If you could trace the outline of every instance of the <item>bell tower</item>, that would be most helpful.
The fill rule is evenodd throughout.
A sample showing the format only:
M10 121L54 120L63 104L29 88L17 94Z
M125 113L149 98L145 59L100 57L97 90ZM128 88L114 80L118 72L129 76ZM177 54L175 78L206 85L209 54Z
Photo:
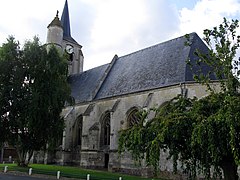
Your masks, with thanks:
M81 49L82 47L79 43L72 38L71 33L70 22L68 6L68 1L66 0L65 3L62 14L61 19L60 21L57 14L53 21L49 24L48 29L47 40L47 44L52 44L56 45L57 48L60 48L63 53L67 53L69 57L68 59L69 61L68 69L69 75L79 74L83 72L83 67L84 57Z

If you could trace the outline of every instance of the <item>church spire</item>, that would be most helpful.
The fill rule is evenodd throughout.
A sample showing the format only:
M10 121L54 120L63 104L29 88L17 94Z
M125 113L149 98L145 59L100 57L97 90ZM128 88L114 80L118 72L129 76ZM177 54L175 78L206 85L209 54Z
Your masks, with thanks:
M61 18L61 23L63 27L63 36L66 37L71 37L70 23L69 14L68 5L68 1L66 0L65 3Z

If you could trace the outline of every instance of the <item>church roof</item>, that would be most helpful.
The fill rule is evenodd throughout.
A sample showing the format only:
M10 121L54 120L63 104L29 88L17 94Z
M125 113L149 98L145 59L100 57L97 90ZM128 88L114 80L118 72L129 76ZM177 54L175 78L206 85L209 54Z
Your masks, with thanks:
M72 38L71 34L70 21L69 14L68 5L68 1L66 0L65 3L61 18L61 22L63 29L63 39L69 42L71 42L75 44L80 45Z
M58 10L56 16L48 26L48 28L51 26L57 26L61 28L62 28L62 25L59 19L58 14Z
M67 0L65 2L65 3L61 18L61 22L63 27L63 36L66 37L71 37L70 22L69 15L68 4Z
M68 80L70 84L72 93L72 95L75 99L76 102L81 102L90 101L93 99L93 95L92 94L94 91L101 78L106 70L107 70L108 64L107 64L105 65L104 65L91 69L80 74L70 76Z
M196 49L206 53L208 50L207 46L203 42L196 33L190 33L190 46L185 45L186 40L185 36L180 37L133 53L125 56L120 57L112 63L97 67L84 72L81 74L69 77L69 81L72 89L72 94L76 102L78 103L101 99L133 93L160 88L181 83L190 82L194 81L193 78L193 74L197 74L199 71L199 67L194 63L198 59L194 53ZM205 73L209 72L210 68L203 64L200 69ZM193 66L192 71L185 61L189 58ZM210 79L216 79L213 75ZM94 94L97 87L98 91ZM108 66L112 68L109 70ZM104 80L104 82L100 81Z

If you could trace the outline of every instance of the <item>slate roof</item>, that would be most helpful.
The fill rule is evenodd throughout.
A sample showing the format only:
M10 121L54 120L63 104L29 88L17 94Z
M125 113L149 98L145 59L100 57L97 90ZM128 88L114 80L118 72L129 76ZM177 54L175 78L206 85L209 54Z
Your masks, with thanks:
M71 35L70 21L69 14L68 5L68 1L66 0L65 3L61 18L61 22L63 29L63 39L65 40L73 43L79 45L77 42L77 41L74 40Z
M65 2L65 3L61 18L61 22L63 27L63 36L66 37L71 37L70 22L69 15L68 4L67 0Z
M198 66L193 66L193 72L186 63L186 59L190 58L193 65L197 58L193 52L197 49L207 53L208 49L204 43L196 33L190 33L190 46L185 46L186 39L184 36L162 43L150 47L119 58L112 64L111 69L107 71L109 64L97 67L84 72L81 74L69 77L69 82L72 89L72 94L78 104L79 103L116 96L144 91L168 86L181 83L193 81L193 74L198 73ZM98 86L100 83L101 78L106 72L109 72L99 88ZM209 67L205 65L201 68L204 73L209 72ZM92 94L97 86L99 89L97 93L93 97ZM211 79L216 79L213 75Z
M106 70L108 66L108 64L104 65L91 69L80 74L69 76L68 81L70 83L71 89L71 94L74 98L76 102L82 102L91 101L92 99L92 94L100 81L101 78Z

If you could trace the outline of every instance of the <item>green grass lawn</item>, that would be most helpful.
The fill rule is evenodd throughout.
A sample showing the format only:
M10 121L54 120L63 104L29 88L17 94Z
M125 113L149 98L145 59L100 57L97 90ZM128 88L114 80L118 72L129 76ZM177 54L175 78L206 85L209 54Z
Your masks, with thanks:
M56 176L58 170L59 171L61 172L61 176L66 177L82 179L86 179L88 173L89 175L90 173L90 180L119 180L119 177L122 177L122 180L137 180L141 179L146 180L151 180L154 178L144 178L136 176L131 176L123 174L107 172L108 171L100 171L96 170L82 169L78 167L61 166L53 165L33 164L32 164L27 168L18 167L16 164L0 164L0 167L3 171L4 167L4 166L8 166L8 170L11 171L19 171L28 173L29 168L32 168L32 173L35 174L44 174L49 175ZM160 180L164 180L162 179L157 179Z

